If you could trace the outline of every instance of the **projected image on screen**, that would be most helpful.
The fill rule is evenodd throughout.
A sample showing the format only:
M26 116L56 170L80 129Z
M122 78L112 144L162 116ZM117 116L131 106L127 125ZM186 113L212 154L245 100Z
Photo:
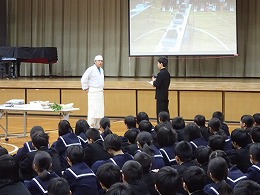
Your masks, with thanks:
M236 16L236 0L129 0L129 46L130 56L161 55L237 55L237 50Z

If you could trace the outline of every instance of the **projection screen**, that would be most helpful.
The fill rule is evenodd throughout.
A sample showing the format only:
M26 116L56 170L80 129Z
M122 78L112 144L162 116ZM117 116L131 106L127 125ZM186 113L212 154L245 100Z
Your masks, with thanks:
M182 55L237 55L237 33L236 10L236 0L129 0L129 56L145 56L164 55L168 56L173 55L177 56Z

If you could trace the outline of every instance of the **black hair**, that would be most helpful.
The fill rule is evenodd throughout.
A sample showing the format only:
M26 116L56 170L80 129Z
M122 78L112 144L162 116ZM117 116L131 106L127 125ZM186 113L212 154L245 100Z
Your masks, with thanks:
M197 161L199 164L203 164L209 162L209 157L211 153L211 149L209 147L205 146L197 146L199 147L195 149L195 153L194 156Z
M212 118L217 118L221 121L219 122L224 122L224 114L220 111L216 111L212 114Z
M112 134L113 133L110 128L110 121L108 117L103 117L100 121L100 125L102 128L103 130L104 128L104 136L105 138L108 134Z
M114 184L122 181L122 176L121 171L119 166L112 163L106 163L102 165L97 169L97 171L96 175L98 180L108 189Z
M250 155L252 155L253 159L259 162L260 162L260 143L255 143L251 145L249 151Z
M161 122L163 122L170 121L170 117L169 113L165 111L161 111L158 115L159 118Z
M37 169L38 176L43 180L48 180L50 178L49 171L51 171L52 163L52 159L50 155L50 154L45 151L37 151L34 158L33 163L34 165Z
M143 173L146 174L150 172L152 164L152 160L151 156L144 152L137 152L134 156L134 160L140 163L143 169Z
M143 172L141 164L138 162L133 160L129 160L125 162L122 168L122 172L124 176L124 180L128 183L131 183L138 180L141 180Z
M206 120L205 116L201 115L197 115L194 117L194 121L198 126L202 127L205 127Z
M202 138L202 136L199 128L196 124L192 123L190 123L186 125L184 129L184 140L189 141L193 141L193 140L198 138Z
M251 137L253 141L254 142L256 143L260 143L260 127L258 126L256 126L252 128L250 132Z
M0 147L0 156L5 155L3 154L8 154L8 150L5 148L1 146Z
M189 192L190 193L197 192L195 191L203 190L204 186L205 186L206 178L206 172L205 174L204 170L197 166L191 166L187 168L187 169L183 174L183 181L186 185Z
M61 177L58 177L53 179L49 182L48 189L48 195L70 195L70 188L69 184L66 179L65 179Z
M153 126L150 121L144 120L142 120L139 124L139 130L141 131L145 131L151 133Z
M103 143L104 148L106 151L110 149L111 149L115 151L117 151L121 150L122 145L122 141L120 137L116 134L110 134L106 136Z
M20 180L21 180L21 178L19 170L19 166L14 157L8 154L3 154L5 155L0 156L0 181L4 182L2 183L16 182Z
M252 117L254 116L248 115L243 115L241 118L241 122L244 123L245 123L246 127L249 128L253 127L253 126L255 122L254 118Z
M158 62L162 64L164 68L165 67L168 65L168 59L165 57L160 57L158 60Z
M241 181L236 184L234 188L233 194L236 195L260 195L260 185L257 183L251 180L244 180L246 181Z
M136 128L136 120L134 116L130 115L128 116L126 116L124 120L124 122L128 129L135 128Z
M183 118L181 117L176 117L172 119L172 125L173 129L177 130L182 129L185 127L185 122Z
M138 134L136 139L142 149L142 151L150 155L151 156L155 155L154 154L154 150L149 146L151 146L153 141L152 136L149 132L143 131Z
M212 151L219 150L224 150L225 144L225 138L223 136L219 135L215 134L217 135L213 135L209 137L209 141L208 144Z
M75 129L75 134L78 135L82 133L86 133L86 132L90 127L88 123L85 119L80 119L76 122Z
M156 187L160 193L162 195L175 195L177 192L179 186L181 186L181 178L178 173L175 169L169 166L164 166L166 167L162 167L156 174L155 177L156 183Z
M157 134L157 142L160 147L165 147L169 146L174 145L177 140L177 135L176 131L168 128L164 126L161 126L158 131Z
M69 133L73 133L73 130L69 122L70 121L65 120L61 120L58 125L58 132L59 136L65 135L65 134Z
M253 116L254 120L256 124L256 125L260 125L260 113L255 113Z
M49 135L47 133L43 132L39 132L41 131L34 133L32 137L32 142L35 147L35 148L40 149L43 147L48 147L49 143Z
M95 141L99 139L100 139L100 133L98 129L94 128L90 128L86 133L86 137L89 139L91 139Z
M208 122L208 126L214 131L219 131L219 130L221 127L221 121L217 118L213 118L209 120L211 121Z
M114 184L113 184L106 193L106 195L135 195L135 194L128 184L119 182Z
M149 117L147 113L145 112L139 112L136 117L136 122L139 126L139 124L142 120L146 120L149 121Z
M39 126L35 126L31 128L33 129L30 130L30 136L32 139L33 134L37 132L44 132L44 131L43 127Z
M214 151L210 154L209 159L210 160L217 157L222 157L226 162L228 166L228 168L232 167L234 165L232 165L228 156L223 150L216 150Z
M182 162L184 162L190 160L191 160L192 156L193 156L193 152L192 147L190 143L186 141L180 141L182 142L178 142L175 147L175 155L179 157Z
M136 142L136 138L139 132L137 129L129 129L129 130L125 132L124 137L128 139L128 140L131 144L135 144Z
M248 132L240 128L238 128L234 130L231 133L231 138L232 142L234 142L240 147L244 147L248 144L248 140L250 135L247 133Z
M84 161L84 151L82 147L83 146L75 145L71 145L73 146L69 146L66 150L66 157L68 157L72 164L81 163Z
M208 169L208 173L214 180L218 181L219 188L218 192L220 193L218 194L232 195L232 188L227 184L225 180L227 179L228 173L228 166L225 160L221 157L217 157L212 159L209 161Z

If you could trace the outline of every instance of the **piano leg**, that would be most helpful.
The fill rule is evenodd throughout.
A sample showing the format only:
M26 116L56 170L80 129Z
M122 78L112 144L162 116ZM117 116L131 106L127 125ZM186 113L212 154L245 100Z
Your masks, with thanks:
M49 77L52 77L52 63L49 63Z

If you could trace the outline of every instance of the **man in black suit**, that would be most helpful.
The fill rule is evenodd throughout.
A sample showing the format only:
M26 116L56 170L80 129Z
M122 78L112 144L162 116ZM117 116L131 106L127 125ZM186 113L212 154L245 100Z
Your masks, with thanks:
M168 64L168 59L164 57L162 57L158 59L158 63L157 66L160 71L157 75L152 77L153 85L155 88L156 86L156 92L155 96L156 102L157 121L159 124L158 117L158 116L161 111L167 111L165 112L169 113L168 105L169 105L168 95L168 91L170 83L170 75L166 67Z

